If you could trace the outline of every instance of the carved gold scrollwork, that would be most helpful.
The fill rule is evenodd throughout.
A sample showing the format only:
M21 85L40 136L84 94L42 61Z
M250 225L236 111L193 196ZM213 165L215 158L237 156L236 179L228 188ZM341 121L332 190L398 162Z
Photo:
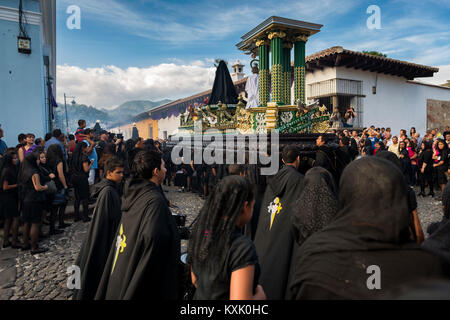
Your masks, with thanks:
M292 49L293 47L293 43L290 41L285 42L283 44L283 48L285 48Z
M251 112L242 108L238 108L236 111L236 126L241 133L245 134L253 131L253 117Z
M295 40L296 41L300 41L307 42L308 40L308 36L306 35L300 35L296 37Z
M257 48L258 47L262 45L270 45L269 41L264 39L260 39L262 40L257 40L255 44Z
M269 33L268 38L268 39L272 40L274 38L282 38L286 37L286 33L285 33L282 31L275 31L277 32L273 32Z

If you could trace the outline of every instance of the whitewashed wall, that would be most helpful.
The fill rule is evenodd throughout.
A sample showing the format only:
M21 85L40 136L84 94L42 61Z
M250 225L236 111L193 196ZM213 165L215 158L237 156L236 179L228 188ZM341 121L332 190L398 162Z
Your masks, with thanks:
M167 118L158 120L158 137L161 139L165 138L164 137L162 132L167 131L167 135L169 136L173 134L177 131L180 124L180 116L176 117L172 115L172 116Z
M362 81L364 98L362 98L363 119L363 126L368 127L372 125L376 127L391 127L393 133L398 134L401 129L405 129L409 132L410 127L415 127L417 131L422 135L426 132L427 114L427 99L432 99L450 101L450 89L424 85L416 82L408 82L405 78L389 75L343 67L327 68L323 70L318 70L306 73L306 85L313 83L335 78L339 78ZM376 94L372 94L372 87L376 85Z

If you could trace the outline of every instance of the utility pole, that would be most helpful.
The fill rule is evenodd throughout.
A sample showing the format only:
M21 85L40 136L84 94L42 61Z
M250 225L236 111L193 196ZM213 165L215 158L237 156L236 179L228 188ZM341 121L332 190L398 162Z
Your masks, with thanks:
M66 98L76 99L74 98L76 97L72 97L66 96L65 92L64 95L65 110L66 122L66 131L68 136L69 134L68 117L67 109ZM72 103L72 105L76 104L75 100L73 100Z

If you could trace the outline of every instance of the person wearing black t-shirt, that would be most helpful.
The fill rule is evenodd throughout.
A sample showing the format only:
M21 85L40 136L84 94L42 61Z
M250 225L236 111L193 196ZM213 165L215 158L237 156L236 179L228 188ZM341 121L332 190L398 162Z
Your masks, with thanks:
M75 190L75 194L74 211L75 217L74 221L78 221L81 219L86 222L90 221L90 218L88 216L88 203L90 195L88 179L89 173L93 162L89 160L87 154L85 153L88 147L86 143L82 142L78 142L76 147L74 151L72 156L71 171L71 180ZM79 210L80 204L83 206L83 214L82 218L80 216Z
M55 175L54 181L56 186L57 191L51 202L50 214L50 234L57 234L62 232L55 228L55 222L58 215L59 226L58 224L59 229L63 229L71 225L69 224L65 224L64 219L65 211L67 203L66 193L68 188L65 174L66 170L66 165L64 159L64 155L60 147L56 144L50 146L47 151L47 164L50 169Z
M428 141L424 140L422 143L418 158L418 163L419 179L421 191L419 194L424 197L426 196L425 191L425 183L427 183L429 187L429 195L434 195L433 186L434 182L433 181L433 169L432 148L432 144Z
M441 188L442 193L447 182L446 173L448 170L448 151L449 153L448 147L444 140L438 138L436 147L437 151L436 155L432 158L436 160L437 161L433 165L436 171L437 183Z
M191 274L192 282L196 288L194 299L205 300L262 300L266 298L263 288L258 283L260 270L256 250L251 240L239 229L250 221L255 201L254 192L250 184L245 178L238 176L229 176L224 178L219 182L201 210L190 240L188 250L188 262L191 266Z
M5 151L3 162L3 167L0 173L0 216L5 217L4 228L4 236L3 249L10 246L13 248L22 248L17 238L18 234L19 219L18 202L19 204L18 195L18 187L17 183L18 171L18 155L14 148ZM9 239L10 232L12 236L11 243Z
M44 207L45 196L44 191L48 190L48 186L41 184L39 167L40 158L39 160L40 153L39 149L25 156L23 165L19 174L19 182L22 195L22 202L23 206L22 211L22 217L24 222L23 239L23 245L22 250L27 250L31 249L31 254L36 254L48 251L48 248L39 248L37 244L38 240L41 220ZM31 240L31 245L29 242L29 237Z
M39 169L40 181L42 185L45 185L56 178L54 172L50 166L48 166L47 161L45 149L40 147L35 151L39 153ZM42 222L48 224L47 217L47 213L51 213L51 205L55 195L53 191L50 193L46 192L44 195L44 202L42 218ZM53 233L46 234L45 236L42 230L42 224L40 226L40 233L39 238L45 238Z

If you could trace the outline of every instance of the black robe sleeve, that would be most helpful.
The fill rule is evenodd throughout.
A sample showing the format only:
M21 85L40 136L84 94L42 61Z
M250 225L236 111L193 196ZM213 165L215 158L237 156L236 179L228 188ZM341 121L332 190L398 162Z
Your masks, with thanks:
M169 300L178 298L178 290L180 265L180 241L174 221L165 201L161 194L156 189L151 199L141 199L149 204L142 210L138 208L133 209L124 214L116 234L118 235L122 226L126 237L126 246L124 252L119 255L113 272L111 273L116 254L115 245L112 246L95 299L119 300L130 299Z
M80 267L81 275L81 289L76 291L74 298L78 300L90 300L94 298L96 291L101 279L110 250L114 245L115 236L121 218L120 201L117 191L110 187L104 189L99 195L91 224L75 264Z
M145 220L141 231L142 251L141 255L136 262L136 268L123 295L123 299L129 299L138 298L155 295L155 298L167 300L168 299L174 300L178 297L177 287L178 275L177 277L179 254L176 261L173 261L173 251L174 233L172 217L170 212L164 204L159 202L149 208L146 216L149 218Z

